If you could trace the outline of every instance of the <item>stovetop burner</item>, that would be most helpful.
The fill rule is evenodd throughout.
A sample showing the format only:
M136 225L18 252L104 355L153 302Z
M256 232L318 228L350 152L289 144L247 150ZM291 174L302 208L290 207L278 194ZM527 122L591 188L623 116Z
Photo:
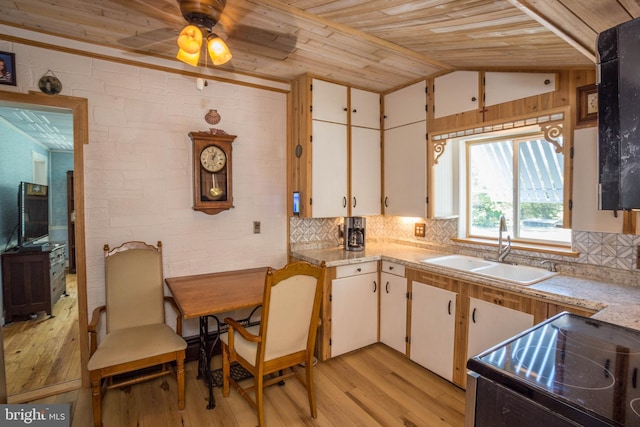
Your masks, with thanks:
M556 351L556 347L540 345L519 348L514 351L514 372L532 379L557 393L565 394L565 388L575 388L589 390L600 390L612 387L615 383L614 375L607 366L601 365L590 359L567 350L560 356L564 358L564 364L569 360L585 368L586 372L594 372L601 371L603 375L572 375L567 377L556 370L555 358L551 359L551 353ZM544 353L544 359L540 360L536 359L538 352Z
M540 395L561 401L568 405L598 416L616 425L640 425L640 379L637 374L640 367L640 332L585 317L564 313L537 325L528 331L494 349L475 357L468 362L468 369L513 389L529 389L528 395Z

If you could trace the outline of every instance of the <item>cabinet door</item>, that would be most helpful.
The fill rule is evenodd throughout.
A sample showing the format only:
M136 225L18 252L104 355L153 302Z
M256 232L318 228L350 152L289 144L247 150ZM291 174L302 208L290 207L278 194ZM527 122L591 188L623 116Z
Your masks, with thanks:
M337 84L324 81L322 80L312 79L312 119L337 123L346 124L348 112L347 105L347 87Z
M512 72L485 72L485 106L489 106L555 91L555 83L556 77L555 73L534 73Z
M351 125L354 126L375 129L380 129L380 95L375 93L352 88L350 91L351 96L350 103L351 107L350 111L351 117Z
M583 165L572 170L573 178L573 207L571 211L572 219L571 224L573 229L582 230L589 230L595 232L619 233L623 226L623 215L615 215L611 211L599 210L598 206L599 200L597 189L598 185L598 131L596 127L576 129L574 133L574 152L573 165Z
M312 216L316 218L323 217L338 217L347 216L347 125L312 120L312 127L313 140L312 144L312 201L311 206Z
M472 357L500 343L533 326L533 315L504 307L471 297L469 308L469 317L467 355L467 359Z
M352 139L351 144L351 195L350 200L352 216L380 215L381 211L381 155L380 130L374 129L352 127L351 130Z
M344 353L364 347L377 341L378 307L378 296L377 292L379 287L377 282L378 272L336 279L332 280L331 303L331 356L334 357Z
M434 117L438 118L467 111L479 109L479 73L476 71L457 71L438 77L434 79Z
M424 218L426 214L426 122L423 121L391 129L385 131L384 150L384 214Z
M455 327L457 293L443 289L438 288L419 282L413 281L411 291L412 295L411 304L411 336L410 359L416 362L449 381L453 380Z
M384 95L384 129L387 130L396 127L426 120L426 81L420 81L397 91Z
M381 275L380 320L380 341L392 348L404 354L406 353L407 300L407 278L383 272Z

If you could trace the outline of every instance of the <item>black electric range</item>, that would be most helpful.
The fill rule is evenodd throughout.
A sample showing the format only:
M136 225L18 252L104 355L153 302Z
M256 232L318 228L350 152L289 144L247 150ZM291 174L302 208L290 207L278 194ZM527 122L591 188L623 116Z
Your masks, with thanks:
M562 312L511 339L469 360L467 366L470 371L468 385L467 410L476 415L468 425L483 426L511 425L580 426L640 426L640 379L637 374L640 367L640 332L594 319ZM531 414L535 416L534 423L528 424Z

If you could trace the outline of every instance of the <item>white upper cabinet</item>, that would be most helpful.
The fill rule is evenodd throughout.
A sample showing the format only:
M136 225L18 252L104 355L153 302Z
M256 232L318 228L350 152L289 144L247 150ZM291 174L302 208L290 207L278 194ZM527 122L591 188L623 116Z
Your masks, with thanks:
M350 161L351 181L350 216L380 215L381 211L381 130L351 126L351 152Z
M313 217L338 217L347 216L347 126L342 124L313 120L312 125L313 141L311 145L313 162L312 175L312 199L311 206Z
M350 90L350 103L351 125L354 126L375 129L380 129L380 94L352 88Z
M390 129L385 131L384 152L384 214L389 215L417 217L426 217L426 197L426 125L423 121Z
M384 126L385 130L391 129L400 126L421 121L426 121L426 81L420 81L411 85L385 95L384 98Z
M574 130L574 165L580 166L573 169L573 189L572 230L586 230L611 233L619 233L623 226L623 215L616 215L611 211L598 210L598 148L597 144L598 132L597 126Z
M477 71L456 71L434 78L434 118L438 118L480 109L486 107L555 91L556 87L556 73L495 72L484 72L484 85L480 80L482 74Z
M479 72L475 71L457 71L442 76L436 77L434 81L434 117L437 118L478 109L480 105L479 98Z
M555 91L556 89L556 73L532 73L510 72L485 72L485 106L490 106L502 103Z
M314 120L318 120L344 124L347 123L348 110L347 97L347 87L345 86L317 79L312 79L312 116Z

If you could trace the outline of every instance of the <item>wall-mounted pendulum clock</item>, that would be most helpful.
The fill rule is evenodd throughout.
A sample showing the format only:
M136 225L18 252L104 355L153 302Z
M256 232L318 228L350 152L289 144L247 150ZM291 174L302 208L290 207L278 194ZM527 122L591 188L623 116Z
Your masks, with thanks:
M190 132L189 136L193 143L193 150L194 202L193 209L212 215L233 208L232 185L232 143L237 136L224 134L213 134L209 132Z

